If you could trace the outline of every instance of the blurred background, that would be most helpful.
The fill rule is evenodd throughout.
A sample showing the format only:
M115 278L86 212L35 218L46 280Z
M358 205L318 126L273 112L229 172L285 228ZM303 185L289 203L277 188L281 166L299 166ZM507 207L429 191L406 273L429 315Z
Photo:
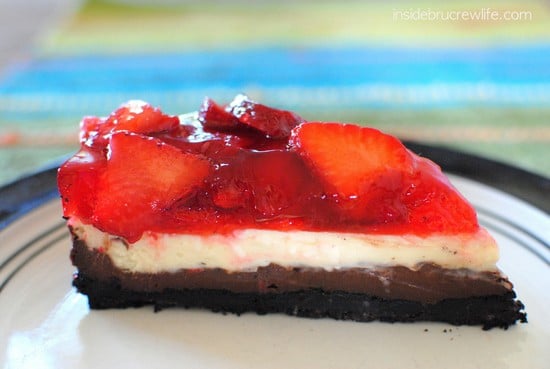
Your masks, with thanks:
M456 149L497 160L550 177L550 3L546 1L459 1L455 2L413 1L388 2L376 1L224 1L24 0L20 1L0 0L0 186L37 170L77 150L78 121L85 115L107 115L127 99L143 99L172 114L196 110L207 95L224 104L241 91L264 103L295 111L310 120L344 121L372 125L403 138Z

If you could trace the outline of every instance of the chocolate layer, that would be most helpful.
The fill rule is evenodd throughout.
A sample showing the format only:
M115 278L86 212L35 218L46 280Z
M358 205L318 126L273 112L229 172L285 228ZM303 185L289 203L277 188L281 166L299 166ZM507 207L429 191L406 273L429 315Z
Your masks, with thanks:
M312 318L331 318L339 320L350 320L365 322L376 320L392 322L438 321L458 325L482 325L484 330L496 327L507 328L518 321L527 322L526 315L523 311L523 304L515 299L515 293L511 291L503 295L484 296L459 299L447 299L431 304L400 299L389 300L364 294L335 291L330 292L314 289L276 293L241 293L216 289L185 289L181 290L167 289L160 292L145 292L123 289L116 277L106 281L100 281L81 272L75 278L73 283L79 291L87 295L90 307L96 309L139 307L146 305L153 305L156 311L169 307L179 306L187 308L205 308L217 312L241 314L247 312L255 312L259 314L276 313Z
M401 266L372 269L353 268L329 271L309 268L287 268L272 264L252 272L230 272L220 269L191 269L153 274L128 272L118 269L107 255L98 251L89 249L83 241L75 238L71 256L73 263L78 269L80 274L101 282L107 282L115 280L121 289L139 292L154 293L170 290L222 290L239 293L281 294L306 290L318 290L328 292L338 291L356 294L362 294L385 299L400 299L432 304L447 299L457 299L484 296L500 296L508 294L512 291L512 284L498 272L475 272L467 270L447 270L431 264L425 264L415 271Z

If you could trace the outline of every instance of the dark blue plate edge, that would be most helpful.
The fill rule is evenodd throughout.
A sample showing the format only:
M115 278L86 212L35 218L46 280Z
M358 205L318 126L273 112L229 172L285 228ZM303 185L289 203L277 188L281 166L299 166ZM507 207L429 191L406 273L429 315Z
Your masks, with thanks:
M64 157L55 161L33 173L0 187L0 230L3 230L16 220L41 205L59 196L57 188L57 172L59 167L68 157Z
M440 146L428 145L410 141L404 141L405 145L414 152L439 164L444 171L472 179L503 191L523 200L546 213L550 213L550 179L544 177L514 166L490 159L483 158L475 155ZM41 170L0 187L0 230L4 229L17 219L50 200L59 196L57 188L57 169L68 157L63 157Z

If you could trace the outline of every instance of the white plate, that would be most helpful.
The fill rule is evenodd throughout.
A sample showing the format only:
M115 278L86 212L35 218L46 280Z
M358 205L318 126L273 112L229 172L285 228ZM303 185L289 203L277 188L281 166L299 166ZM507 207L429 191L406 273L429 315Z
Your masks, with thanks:
M89 311L85 297L76 293L71 286L71 274L74 270L69 261L70 239L62 221L59 200L52 200L26 214L0 232L0 362L6 368L111 368L118 367L145 368L174 367L197 368L467 368L550 368L550 320L549 314L550 292L550 220L546 214L510 195L462 177L452 176L452 180L480 211L480 220L496 238L501 247L500 267L508 274L527 310L529 323L514 326L507 330L495 329L486 332L477 327L458 327L436 323L395 324L342 322L327 319L315 320L275 315L261 316L246 314L240 317L193 310L170 309L154 314L151 307L124 310Z

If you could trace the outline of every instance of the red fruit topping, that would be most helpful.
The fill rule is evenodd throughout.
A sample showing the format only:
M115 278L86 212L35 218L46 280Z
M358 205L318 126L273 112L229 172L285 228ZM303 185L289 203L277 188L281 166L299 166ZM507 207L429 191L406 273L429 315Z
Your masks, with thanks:
M450 184L437 165L408 151L400 141L375 129L348 124L328 123L305 123L297 115L256 103L241 94L225 109L208 99L204 101L197 123L190 114L180 121L143 102L131 102L122 106L107 118L85 117L81 124L81 151L60 167L58 178L59 188L63 201L64 216L78 218L106 232L135 243L145 231L198 233L209 234L247 228L325 231L429 234L435 232L448 233L473 232L479 227L474 209Z
M108 117L106 122L107 126L112 122L114 131L118 131L125 130L136 133L148 134L172 130L178 127L179 123L178 117L163 114L159 108L153 107L149 104L140 100L131 100L120 107Z
M85 116L80 123L80 134L79 132L80 143L83 144L89 140L104 134L108 132L112 129L112 126L108 128L105 125L105 119L93 116Z
M80 142L92 147L106 147L111 133L119 131L128 131L136 133L149 134L172 131L179 127L179 121L178 117L163 114L158 108L153 107L147 103L139 100L133 100L126 103L121 106L107 118L90 117L86 117L81 121L80 128Z
M250 206L251 197L250 190L246 183L240 180L229 180L213 192L212 202L218 207L222 209L228 209L245 208Z
M143 231L155 225L160 215L176 202L183 201L201 185L210 172L210 162L197 155L184 153L172 146L165 144L160 140L126 132L119 132L112 135L109 145L110 156L108 159L105 171L101 176L97 185L97 199L94 211L94 219L100 229L110 233L122 236L130 242L135 242L140 238Z
M271 219L280 216L300 216L307 212L302 207L311 193L313 187L310 182L311 178L306 167L299 157L290 152L278 151L266 151L249 157L246 161L246 170L243 174L252 189L254 205L259 220Z
M451 184L436 164L424 158L416 157L417 163L417 170L411 180L411 184L403 198L403 203L411 210L407 221L416 228L422 230L428 230L436 232L474 232L479 226L475 210Z
M201 122L204 128L214 130L231 130L237 128L240 124L239 120L234 116L228 112L222 107L217 104L210 98L205 98L201 107L199 111L198 118L199 122Z
M260 131L270 138L288 138L292 129L305 121L305 120L296 114L288 111L276 109L267 106L253 101L244 95L237 95L233 101L228 105L227 110L243 124L254 128Z
M295 129L292 134L290 145L298 151L318 174L325 180L328 187L345 198L354 197L366 193L381 176L393 171L406 173L411 171L413 162L411 154L399 140L392 136L383 133L375 129L349 124L327 123L305 123Z
M450 184L437 165L409 152L398 139L374 129L347 124L327 123L306 123L295 129L289 143L310 165L323 181L328 193L328 198L333 200L342 211L341 219L356 221L365 224L381 225L407 222L418 227L417 230L442 232L449 231L471 231L477 229L478 225L474 210Z
M292 152L284 150L277 150L262 152L254 152L242 150L238 155L234 155L226 160L224 165L217 170L215 175L216 181L213 185L213 202L220 209L244 209L254 216L256 220L261 222L279 217L292 217L303 216L310 211L307 205L309 197L315 194L321 195L321 188L313 179L308 169L299 156Z
M93 209L96 199L96 194L95 189L97 186L99 174L102 172L106 164L106 160L102 153L83 146L80 151L62 165L58 172L58 187L62 199L63 209L63 215L66 217L77 215L84 219L90 219L93 214Z

